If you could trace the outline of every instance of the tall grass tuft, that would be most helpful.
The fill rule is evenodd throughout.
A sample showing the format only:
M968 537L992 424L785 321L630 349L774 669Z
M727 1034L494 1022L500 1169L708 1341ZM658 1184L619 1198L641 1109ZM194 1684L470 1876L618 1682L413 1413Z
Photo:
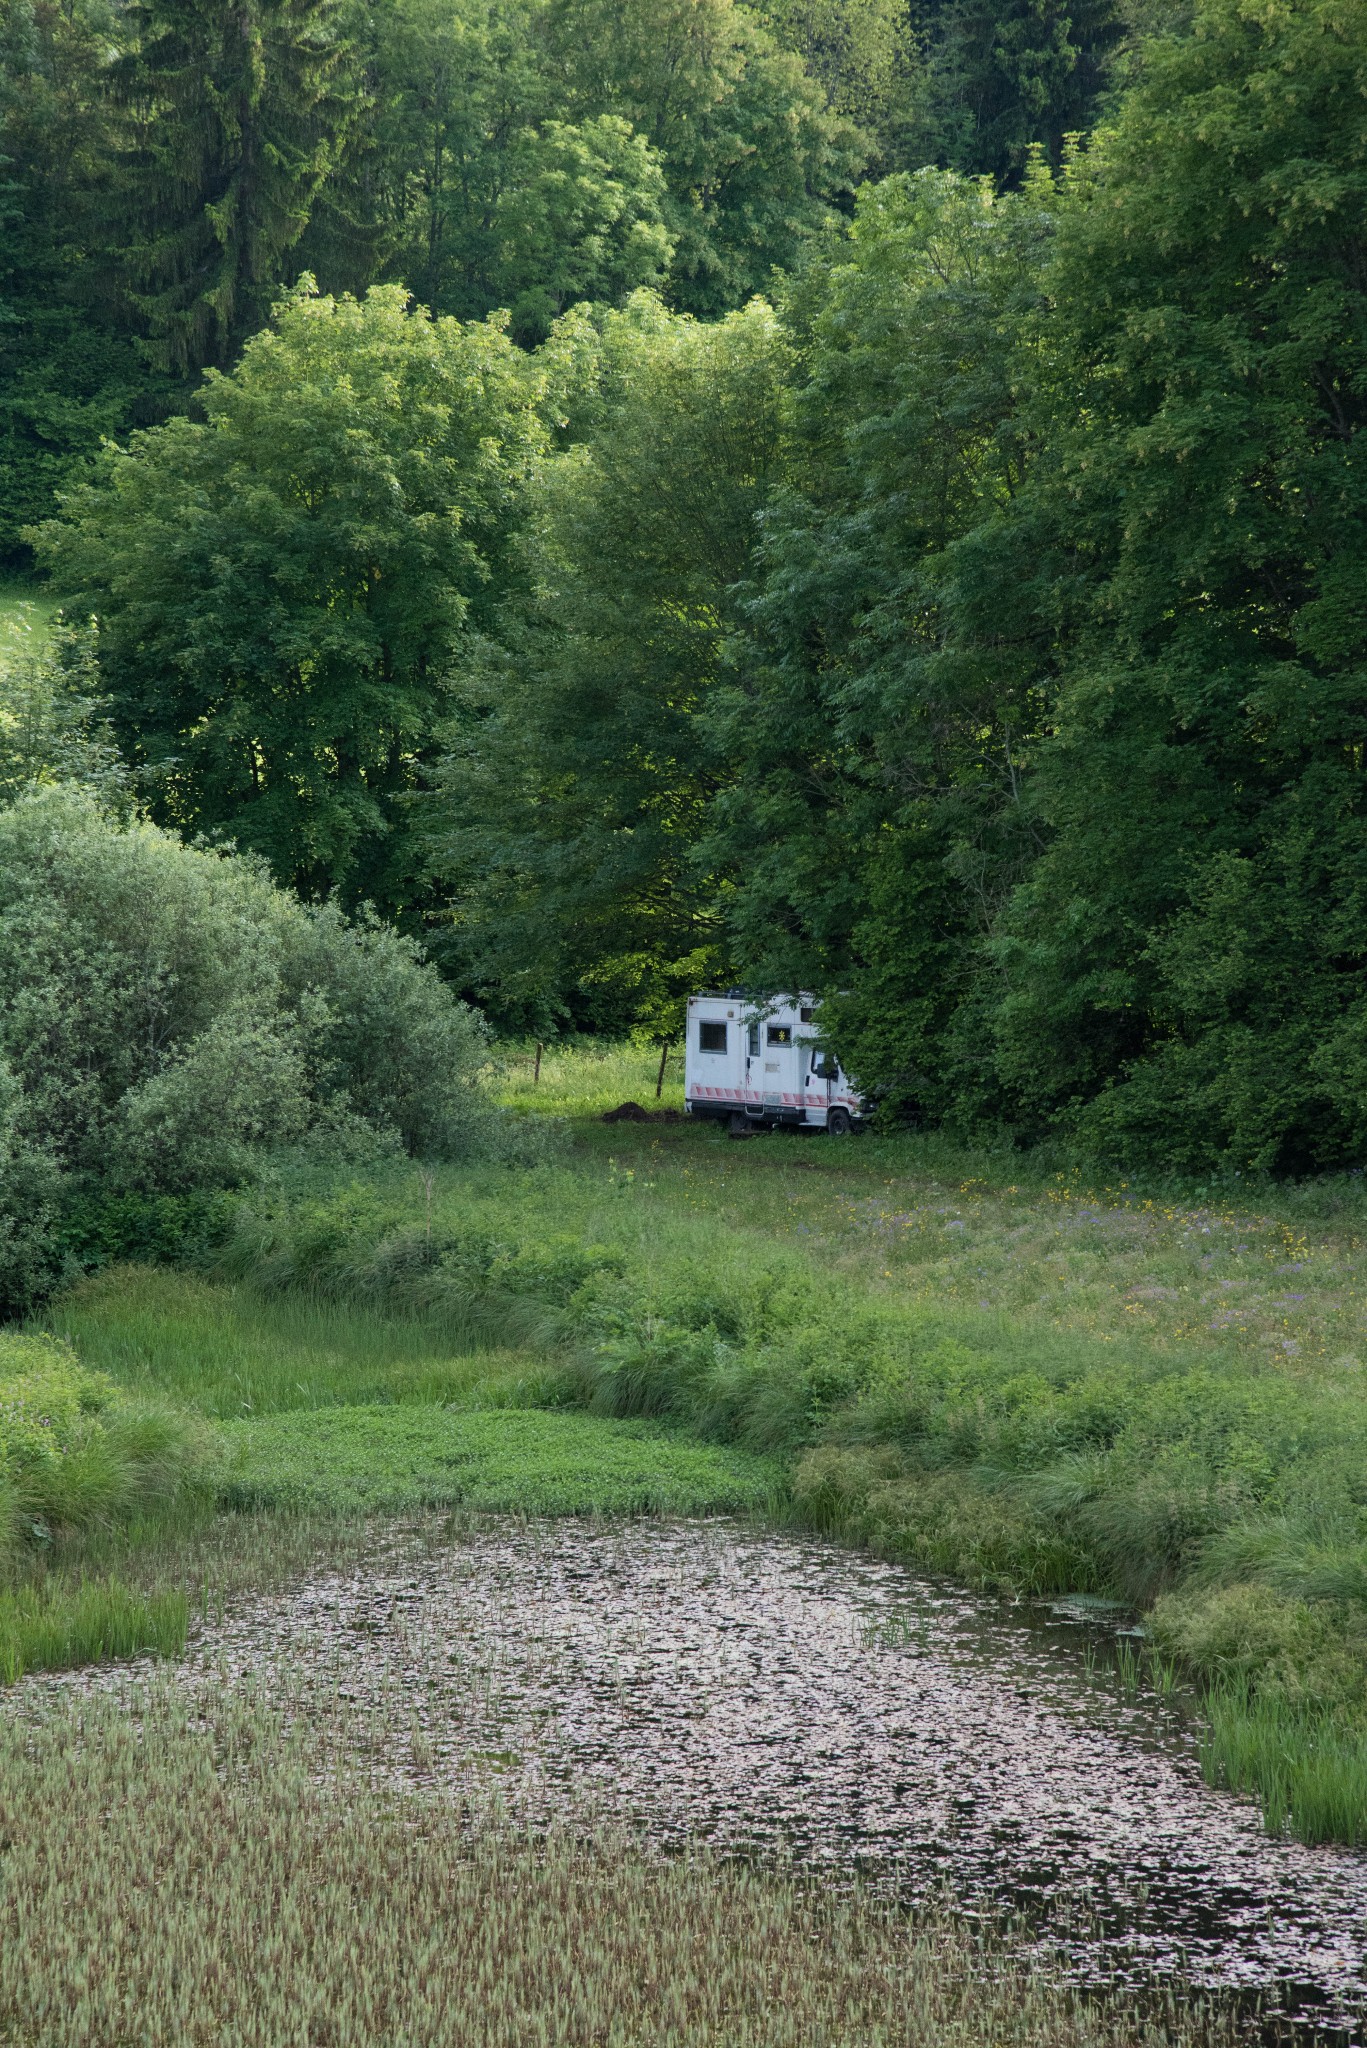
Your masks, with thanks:
M196 1417L163 1406L133 1401L111 1381L82 1367L68 1345L50 1338L0 1331L0 1559L49 1545L56 1533L86 1531L171 1505L183 1492L205 1483L215 1458L211 1432Z
M1234 1682L1209 1694L1209 1723L1201 1751L1202 1768L1210 1783L1256 1796L1262 1803L1269 1832L1277 1836L1289 1831L1310 1845L1335 1842L1367 1846L1367 1730L1346 1727L1321 1710L1272 1695L1252 1696L1246 1683Z
M182 1590L139 1593L111 1579L85 1581L74 1587L59 1582L0 1589L0 1682L13 1683L28 1671L58 1670L142 1654L176 1656L185 1648L190 1603Z

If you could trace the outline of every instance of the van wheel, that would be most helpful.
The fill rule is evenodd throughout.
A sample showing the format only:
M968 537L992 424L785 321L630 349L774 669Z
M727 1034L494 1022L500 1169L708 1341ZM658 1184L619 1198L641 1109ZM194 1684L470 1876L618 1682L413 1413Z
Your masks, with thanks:
M751 1121L743 1112L734 1112L730 1115L728 1127L728 1135L732 1138L745 1138L750 1136L753 1128Z
M839 1137L849 1135L852 1129L852 1118L845 1108L836 1106L829 1111L826 1122L826 1128L828 1135Z

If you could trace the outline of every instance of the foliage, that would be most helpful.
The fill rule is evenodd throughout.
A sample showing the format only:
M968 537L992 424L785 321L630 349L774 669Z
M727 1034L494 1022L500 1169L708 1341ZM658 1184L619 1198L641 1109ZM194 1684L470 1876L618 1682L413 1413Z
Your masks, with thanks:
M78 613L99 613L101 665L119 734L147 767L157 810L183 827L225 829L303 888L391 905L404 902L412 876L401 803L430 747L453 650L468 614L489 603L521 474L539 439L534 380L497 327L465 327L409 310L401 289L376 289L361 303L318 298L302 287L249 346L238 369L205 385L202 421L176 420L105 453L99 473L67 499L65 520L42 529L42 551Z
M672 253L664 169L658 152L614 104L595 114L576 114L549 71L537 35L537 9L517 0L453 7L430 0L403 0L353 22L352 35L370 82L371 109L363 142L342 175L324 190L299 255L329 280L362 289L379 273L405 281L434 312L479 319L498 307L511 308L513 333L528 344L542 338L549 318L580 298L614 300L638 285L662 280Z
M230 13L212 0L129 0L116 25L123 48L108 68L108 92L116 108L110 199L120 218L117 279L145 335L152 358L176 373L227 362L265 316L285 258L304 231L315 196L339 159L361 101L338 28L339 0L240 0Z
M0 0L0 562L28 566L23 528L52 511L53 493L69 479L74 465L96 451L103 436L125 432L159 399L158 385L114 314L104 279L100 190L113 147L110 109L99 88L113 33L113 12L104 0Z
M1354 710L1361 693L1361 495L1355 446L1362 387L1362 284L1353 227L1364 195L1357 99L1364 57L1358 17L1332 4L1261 12L1209 0L1188 34L1153 41L1108 131L1052 185L1040 170L1007 199L944 174L889 181L862 196L849 251L803 280L784 305L798 363L794 444L769 499L738 684L707 707L711 753L740 765L709 806L699 857L722 884L740 966L762 985L816 987L848 1064L890 1114L997 1127L1167 1169L1308 1172L1355 1161L1362 1147L1362 779Z
M905 119L910 81L919 68L913 9L883 0L769 0L761 12L766 23L783 46L797 53L833 108L872 140L885 169L895 151L899 123Z
M171 1505L182 1491L203 1486L211 1471L213 1448L191 1417L131 1399L106 1378L82 1368L66 1346L50 1338L0 1333L0 1559L8 1566L18 1551L51 1545L56 1533L84 1530ZM0 1656L34 1662L19 1643L4 1647L6 1633L22 1635L20 1607L0 1616ZM28 1612L28 1625L39 1626L41 1604Z
M616 302L640 284L666 284L677 304L710 315L737 305L801 253L841 204L866 148L754 12L733 0L650 0L571 6L556 0L394 0L370 10L347 0L248 0L231 15L205 0L0 0L0 473L0 559L27 565L23 529L43 518L107 436L123 437L187 405L192 377L207 363L227 369L282 287L311 270L329 292L363 295L373 283L403 281L435 312L477 319L505 307L519 341L534 344L556 313L580 299Z
M410 943L371 920L349 925L332 906L311 910L276 889L259 866L229 854L189 847L141 820L113 821L78 792L54 788L25 797L0 813L0 1183L4 1191L4 1300L13 1308L33 1297L83 1241L95 1251L106 1233L159 1227L155 1204L120 1219L108 1196L179 1197L182 1226L203 1233L211 1218L202 1197L254 1175L262 1149L317 1129L368 1131L417 1151L446 1151L475 1143L482 1113L473 1083L483 1052L479 1022L450 996Z
M1109 0L945 0L923 8L925 64L905 102L900 146L904 162L932 161L1017 184L1025 172L1032 147L1042 146L1053 163L1061 161L1067 138L1091 127L1125 32L1125 9Z
M855 1073L902 1115L941 1116L953 1100L944 1039L976 947L1036 844L1020 752L1037 717L1029 674L1010 645L955 646L946 553L1013 499L1026 464L1028 437L1018 416L1027 326L1039 299L1051 209L1037 179L1023 195L998 199L988 184L928 171L865 189L842 259L806 281L788 309L798 339L794 434L787 472L766 509L748 656L714 709L714 750L742 768L713 809L713 862L736 879L730 914L740 956L760 984L839 991L825 1014Z
M671 200L664 217L675 247L667 289L672 305L701 318L718 317L767 287L774 267L790 268L830 219L832 203L845 193L861 165L862 149L847 125L828 117L819 92L794 56L777 47L757 13L730 0L549 0L539 25L548 64L578 119L611 113L627 119L660 154Z
M596 330L583 322L560 337L563 350L575 349L572 407L582 429L570 447L539 466L530 497L523 574L467 660L436 804L427 806L430 859L459 904L446 959L505 1018L539 1030L570 1008L579 1022L662 1009L723 966L716 873L694 869L693 851L724 766L700 735L700 711L729 669L728 639L739 621L733 590L749 566L757 514L779 461L788 345L772 312L761 300L710 326L670 315L644 295Z
M427 1506L458 1506L481 1511L522 1514L699 1514L759 1509L770 1501L778 1475L762 1461L735 1452L663 1438L638 1425L613 1424L582 1415L509 1410L457 1414L429 1407L347 1407L240 1422L226 1430L230 1453L221 1496L229 1507L287 1509L297 1512L392 1513Z
M7 804L35 785L57 783L84 788L110 809L127 803L131 781L110 722L93 635L63 626L45 641L0 665L0 805Z
M1356 440L1367 382L1358 224L1367 190L1358 103L1367 77L1367 24L1332 0L1259 10L1208 0L1190 37L1156 43L1066 213L1053 280L1059 412L1012 542L1035 556L1053 588L1054 626L1036 625L1037 644L1065 623L1037 783L1052 842L993 938L1006 990L995 1020L1000 1066L1030 1123L1071 1121L1096 1149L1202 1168L1217 1160L1299 1173L1361 1157L1364 955L1356 912L1367 876L1360 734L1364 500ZM985 557L998 579L1010 574L1005 550Z

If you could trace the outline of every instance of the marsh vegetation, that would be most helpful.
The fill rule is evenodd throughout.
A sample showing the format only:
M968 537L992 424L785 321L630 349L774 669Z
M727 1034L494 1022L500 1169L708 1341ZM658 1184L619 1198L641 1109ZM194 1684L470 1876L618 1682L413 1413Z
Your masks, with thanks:
M1362 741L1365 10L1330 0L383 0L0 0L0 586L0 1700L35 1717L0 1716L0 2036L17 2040L396 2040L1005 2042L1214 2038L1231 2015L1074 2001L1079 1956L995 1924L1041 1821L1012 1785L1073 1770L1082 1738L1037 1706L1023 1636L986 1693L943 1651L955 1609L1085 1633L1083 1694L1115 1742L1086 1780L1052 1916L1139 1842L1236 1842L1258 1903L1223 1911L1224 1970L1343 2017L1363 1974L1333 1898L1357 1900L1367 1836L1367 1409L1364 1405L1367 784ZM620 1810L531 1809L498 1729L505 1809L411 1711L341 1686L311 1731L302 1668L253 1696L205 1657L287 1609L305 1637L348 1571L381 1649L406 1603L448 1638L424 1679L471 1731L521 1651L518 1614L478 1615L394 1561L440 1517L443 1564L517 1580L498 1540L583 1583L561 1605L605 1651L610 1689L542 1688L541 1734L573 1703L656 1771L605 1760ZM840 1614L867 1703L893 1674L921 1715L885 1716L885 1763L964 1717L992 1741L920 1772L950 1875L982 1874L982 1939L920 1884L910 1927L879 1893L814 1884L822 1844L863 1842L859 1815L809 1825L842 1783L832 1670L785 1724L765 1600L814 1561L909 1599ZM685 1120L672 1067L685 994L789 991L870 1111L866 1143L728 1140ZM727 1627L755 1666L723 1818L767 1786L802 1868L718 1826L657 1827L672 1775L658 1729L688 1700L728 1591L683 1556L766 1561ZM1123 1939L1172 1963L1186 1897L1166 1865ZM1156 1728L1178 1742L1166 1813L1126 1775ZM804 1671L821 1664L796 1593L776 1606ZM123 1675L144 1654L175 1678L133 1697ZM579 1739L560 1745L569 1781L604 1762ZM690 1596L652 1606L674 1558Z
M70 1701L58 1694L0 1718L0 1807L9 1875L0 1907L0 2015L17 2036L71 2048L117 2048L133 2031L152 2048L240 2041L261 2048L297 2041L360 2048L382 2041L476 2041L498 2048L577 2043L763 2048L937 2042L947 2048L1188 2048L1232 2038L1231 2030L1161 2001L1151 2021L1079 2003L1063 1984L962 1920L932 1909L913 1923L870 1896L815 1885L798 1874L722 1863L701 1850L666 1860L621 1828L565 1826L531 1834L492 1807L395 1786L370 1760L391 1732L344 1708L319 1736L278 1701L242 1689L185 1694L151 1685L124 1701L84 1698L74 1744Z
M1352 1842L1362 1835L1360 1641L1350 1534L1323 1509L1351 1469L1355 1364L1341 1351L1365 1265L1348 1191L1249 1208L1101 1186L912 1138L730 1140L686 1121L604 1126L603 1104L644 1093L655 1055L621 1050L573 1059L508 1055L485 1084L541 1135L500 1156L423 1169L392 1155L332 1165L307 1145L285 1153L182 1264L108 1264L65 1290L5 1352L8 1480L16 1508L0 1619L9 1676L102 1660L111 1677L93 1693L54 1678L24 1681L40 1729L6 1761L12 1804L53 1817L15 1836L36 1877L136 1942L116 1908L124 1819L95 1851L57 1846L63 1812L114 1771L133 1800L129 1742L167 1772L139 1811L199 1810L244 1901L317 1867L283 1848L282 1786L350 1872L362 1838L403 1843L458 1925L495 1868L508 1874L497 1992L533 2038L578 2039L538 1949L556 1898L575 1897L584 2000L613 1998L620 1936L591 1931L615 1859L652 1969L639 1979L636 2031L727 2022L738 2041L774 1989L753 1960L709 1950L713 1989L699 1991L693 1935L751 1913L807 1944L783 1997L831 2040L880 2039L996 2040L1021 1971L1024 2039L1105 2041L1149 2022L1070 2004L1064 1984L1155 1981L1165 2039L1215 2039L1249 2015L1199 2013L1191 1986L1238 1978L1327 2016L1360 1963L1333 1915L1350 1890L1286 1838ZM766 1527L811 1532L877 1553L885 1591L804 1637L777 1548L727 1632L718 1588ZM835 1746L800 1759L862 1657L884 1660L856 1689L897 1705L888 1826L858 1850ZM784 1690L696 1692L711 1655L692 1635L717 1620L732 1652L770 1610L783 1672L803 1641L814 1692L766 1750ZM511 1580L492 1516L580 1518L571 1604ZM648 1607L589 1531L636 1517L726 1517L675 1611L661 1589L690 1578L666 1529L639 1550ZM209 1887L175 1913L205 2030L239 1994L223 1975ZM267 1971L283 2001L314 1942L341 1940L342 1897L324 1884ZM111 1659L190 1647L182 1690L137 1706ZM352 2037L420 1995L389 1955L356 1980ZM1093 1843L1081 1893L1058 1814L1139 1814L1133 1843ZM458 2009L465 1977L418 1914L411 1974ZM1027 1909L1035 1932L984 1947L946 1914L945 1883L996 1925ZM415 1565L375 1521L437 1510L458 1519ZM43 1941L7 1990L14 2018L57 2009ZM1243 1906L1261 1853L1279 1939L1253 1959ZM745 1822L766 1769L788 1758L781 1839ZM813 1891L811 1870L870 1871L901 1868L896 1895ZM697 1774L726 1699L740 1743L711 1793ZM1038 1936L1107 1900L1112 1917L1101 1949ZM962 1759L925 1748L912 1702L924 1693L940 1737L957 1717L973 1738ZM118 2040L118 1980L85 1989L92 2039ZM348 1877L352 1927L392 1925L371 1878ZM305 1733L352 1716L346 1763L309 1752ZM1289 1349L1282 1265L1295 1262L1304 1311ZM682 1946L658 1945L685 1893L694 1922ZM1315 1540L1318 1581L1274 1562ZM563 1634L577 1601L605 1657ZM59 1729L84 1730L58 1797ZM917 1985L926 1944L948 1957L947 1976ZM683 1714L680 1778L660 1718ZM1229 1870L1230 1923L1216 1913L1213 1868ZM322 1627L325 1707L307 1665ZM524 1775L560 1792L518 1807ZM1262 1800L1264 1820L1199 1777ZM511 1680L543 1644L531 1694ZM1136 1867L1157 1903L1136 1920ZM708 1858L759 1853L747 1875Z

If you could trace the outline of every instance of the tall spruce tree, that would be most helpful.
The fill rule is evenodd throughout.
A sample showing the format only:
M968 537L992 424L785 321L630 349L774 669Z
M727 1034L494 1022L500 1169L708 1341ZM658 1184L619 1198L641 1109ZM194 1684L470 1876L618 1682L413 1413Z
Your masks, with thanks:
M263 323L290 251L302 237L316 193L338 161L364 97L338 26L338 0L239 0L230 8L215 0L130 0L124 26L132 44L110 69L110 88L123 116L114 201L121 228L120 268L125 295L161 365L179 373L228 362L245 336Z
M0 0L0 563L23 569L30 559L23 529L52 510L55 493L78 462L98 449L102 437L119 434L152 415L143 410L156 388L104 290L108 271L100 259L100 189L109 155L109 108L101 84L117 22L106 0Z
M1061 160L1066 136L1090 127L1126 26L1120 0L942 0L923 10L924 65L899 142L900 160L914 166L933 160L969 173L987 173L1010 185L1021 181L1032 145L1041 145L1055 165Z

